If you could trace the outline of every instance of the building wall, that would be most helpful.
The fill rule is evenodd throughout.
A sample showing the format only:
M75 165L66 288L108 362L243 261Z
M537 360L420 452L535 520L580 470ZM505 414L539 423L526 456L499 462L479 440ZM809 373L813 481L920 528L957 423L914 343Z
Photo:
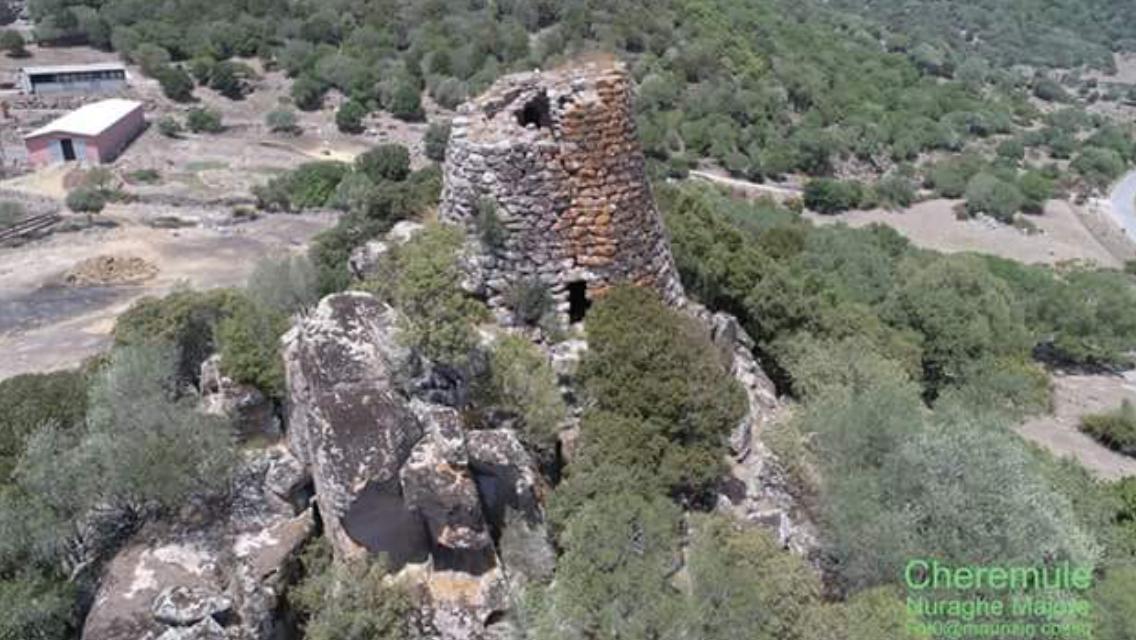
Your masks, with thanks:
M91 161L105 163L113 161L136 136L140 134L145 126L144 109L140 106L95 138L94 143L96 156Z
M33 82L33 79L26 74L21 74L20 82L22 90L26 93L43 94L66 93L106 93L118 91L126 87L125 73L122 78L105 78L81 80L71 80L58 82Z
M37 167L63 161L61 141L65 139L71 139L76 153L76 160L92 164L107 163L113 161L142 130L145 125L144 110L140 106L98 136L85 136L62 133L53 133L25 140L29 162Z
M504 234L498 247L483 246L479 266L484 294L495 309L504 304L504 294L519 281L540 280L548 287L562 312L568 311L571 284L584 281L589 300L601 295L611 286L624 282L655 289L672 303L684 296L667 238L646 177L645 163L635 130L630 79L620 65L586 66L565 71L514 75L500 79L485 95L463 106L452 122L451 138L446 155L444 188L438 216L444 221L461 224L473 231L478 227L479 210L491 201Z

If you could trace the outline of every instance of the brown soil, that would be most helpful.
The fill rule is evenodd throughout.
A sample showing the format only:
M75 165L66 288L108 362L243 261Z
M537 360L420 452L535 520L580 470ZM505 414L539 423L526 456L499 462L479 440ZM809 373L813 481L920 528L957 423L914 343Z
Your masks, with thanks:
M150 262L135 256L125 256L103 255L83 260L65 274L63 278L64 283L71 286L99 286L121 284L134 284L150 280L158 274L158 268Z

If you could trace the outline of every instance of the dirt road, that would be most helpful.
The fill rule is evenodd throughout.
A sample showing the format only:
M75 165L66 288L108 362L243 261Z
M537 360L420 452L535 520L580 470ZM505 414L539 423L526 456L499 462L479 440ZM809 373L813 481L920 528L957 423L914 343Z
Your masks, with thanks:
M1136 372L1129 372L1124 375L1054 375L1054 414L1033 418L1022 424L1017 431L1024 437L1040 445L1059 457L1071 456L1101 479L1114 480L1128 476L1136 476L1136 459L1110 450L1077 429L1081 415L1115 410L1126 397L1136 403Z

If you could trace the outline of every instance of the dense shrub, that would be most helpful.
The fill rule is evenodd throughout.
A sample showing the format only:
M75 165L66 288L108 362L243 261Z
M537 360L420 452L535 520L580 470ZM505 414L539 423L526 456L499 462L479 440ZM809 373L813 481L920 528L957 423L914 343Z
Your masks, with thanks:
M523 420L522 437L529 446L548 448L555 443L557 432L567 415L567 410L555 375L546 356L526 339L516 336L505 336L498 340L491 351L489 361L489 375L483 393L483 401L521 416Z
M391 582L381 558L348 563L334 560L330 546L323 537L308 544L301 557L303 579L288 590L288 601L294 604L303 617L304 637L310 640L344 640L348 639L387 640L401 640L413 635L412 616L416 603L413 594L400 584Z
M482 242L488 250L493 251L500 250L504 245L506 231L498 216L496 201L491 198L483 197L477 202L475 223Z
M410 122L422 121L425 115L421 102L420 90L410 81L402 81L394 89L388 106L389 110L396 118Z
M62 581L55 581L25 574L9 579L0 579L0 640L61 640L73 636L76 622L75 586Z
M71 211L86 213L96 213L100 212L105 208L106 202L106 197L101 191L85 186L81 186L68 193L66 200L66 204Z
M280 352L280 338L289 327L288 315L248 298L237 298L231 307L230 313L219 322L216 328L216 337L225 373L236 381L255 386L271 397L282 398L284 393L284 375L283 362Z
M377 146L358 156L355 161L355 169L375 182L383 180L401 181L406 179L410 172L410 157L407 148L398 144L391 143Z
M87 399L87 375L81 371L62 371L46 374L25 374L0 381L0 485L5 484L19 457L22 452L25 438L42 425L52 423L66 429L81 425L86 415Z
M163 94L172 100L179 102L188 102L193 100L194 81L186 71L179 66L166 66L158 70L156 77L159 81Z
M296 115L291 109L281 108L271 111L266 115L265 122L270 131L274 133L283 133L291 135L297 135L301 132Z
M859 183L842 181L824 178L810 180L805 186L803 197L805 206L820 213L830 214L859 207L863 196L863 188Z
M0 226L10 225L22 219L26 214L26 209L21 202L5 200L0 202Z
M368 110L365 105L353 100L348 100L338 109L335 115L335 121L338 129L342 132L352 134L362 133L364 129L362 121L364 117L368 114Z
M547 285L537 279L523 279L514 283L505 291L504 300L507 307L512 311L514 320L524 325L535 326L555 310L553 299Z
M466 294L459 286L462 276L458 261L464 236L460 229L433 223L393 251L393 273L390 296L401 313L403 339L429 359L446 364L464 364L477 343L474 325L485 317L485 307Z
M249 277L246 286L248 296L263 307L281 313L288 314L299 311L304 311L314 306L319 301L318 278L315 266L306 254L294 254L277 257L266 257L257 263Z
M444 123L432 122L429 126L424 136L424 153L428 158L437 162L442 162L445 158L445 153L450 133L450 124L447 122Z
M979 173L968 182L965 194L967 211L973 215L983 213L1004 222L1009 222L1022 207L1024 199L1016 185L989 174Z
M595 408L642 420L642 427L667 448L658 474L671 481L675 490L698 490L715 481L720 470L726 436L745 414L745 399L740 387L727 373L719 351L711 343L704 327L666 307L652 291L620 286L604 296L588 314L589 349L580 367L587 395Z
M206 133L218 133L224 130L221 114L214 110L199 108L194 108L189 110L186 120L186 125L189 130L195 133L205 132Z
M1080 429L1091 436L1103 442L1108 446L1132 455L1136 455L1136 408L1131 401L1125 400L1119 409L1110 413L1085 415L1081 418Z
M326 206L331 198L340 182L350 172L350 165L335 161L316 161L302 164L294 170L271 179L267 184L254 187L253 192L258 201L258 207L270 210L295 211Z
M158 128L160 133L164 136L172 138L178 138L183 131L183 126L177 119L171 116L163 116L158 122Z
M322 82L310 76L304 75L295 80L291 90L291 94L294 104L300 109L306 111L315 111L321 109L327 88Z

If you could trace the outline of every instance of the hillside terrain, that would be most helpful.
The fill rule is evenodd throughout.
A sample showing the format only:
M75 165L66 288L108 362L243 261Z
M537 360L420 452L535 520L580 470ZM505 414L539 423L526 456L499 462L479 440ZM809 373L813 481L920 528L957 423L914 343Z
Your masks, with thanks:
M961 567L1082 567L1090 585L1045 595L1086 603L1084 613L1018 612L1020 624L1064 623L1073 637L1130 640L1136 609L1136 245L1123 224L1136 158L1136 30L1120 0L621 0L394 1L390 0L28 0L26 21L0 0L0 81L25 65L124 60L130 80L116 95L143 103L149 127L108 165L33 167L22 135L94 97L4 94L0 142L0 560L0 640L906 640L959 637L943 623L999 624L1005 616L912 609L910 597L1008 599L1006 590L922 592L906 569L915 558Z

